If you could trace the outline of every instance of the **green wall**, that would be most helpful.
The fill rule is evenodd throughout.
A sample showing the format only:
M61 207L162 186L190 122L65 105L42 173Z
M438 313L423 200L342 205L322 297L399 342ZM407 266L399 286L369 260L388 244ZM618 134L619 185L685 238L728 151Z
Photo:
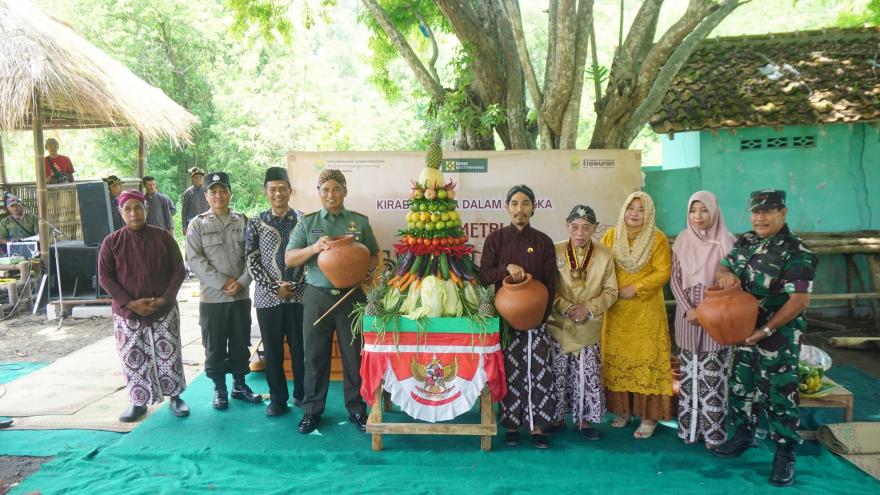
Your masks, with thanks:
M751 229L746 205L750 191L766 188L784 189L787 193L788 223L793 230L801 232L836 232L860 230L880 230L880 130L865 124L841 124L824 126L791 126L779 130L762 128L700 133L700 163L698 167L670 169L665 162L662 167L645 167L645 190L654 198L657 209L657 226L672 236L685 227L687 199L695 190L706 189L716 194L729 229L737 234ZM821 293L846 292L844 256L820 256L816 290ZM761 140L766 144L768 138L791 137L815 136L815 146L794 148L741 150L741 140ZM855 257L863 273L867 273L863 255ZM873 290L869 279L867 290ZM679 161L676 157L670 155L671 160ZM856 284L855 291L863 290Z

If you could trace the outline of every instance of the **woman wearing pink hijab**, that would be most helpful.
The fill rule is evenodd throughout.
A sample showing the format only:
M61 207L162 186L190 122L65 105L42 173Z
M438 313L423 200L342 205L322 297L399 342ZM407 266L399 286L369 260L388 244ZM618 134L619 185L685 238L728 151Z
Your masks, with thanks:
M678 235L673 246L672 274L670 283L677 305L674 327L681 368L681 378L678 405L678 434L687 444L703 440L707 449L713 449L727 439L727 364L728 348L718 343L700 326L694 310L704 297L706 288L714 284L714 275L720 261L733 247L736 238L727 230L714 193L699 190L691 196L688 202L687 228Z

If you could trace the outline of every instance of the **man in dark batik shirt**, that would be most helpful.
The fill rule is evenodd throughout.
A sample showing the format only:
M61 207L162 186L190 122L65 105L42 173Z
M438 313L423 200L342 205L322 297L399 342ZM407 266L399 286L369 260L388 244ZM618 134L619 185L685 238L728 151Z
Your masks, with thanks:
M265 411L267 416L276 416L287 412L289 395L283 366L285 337L290 352L294 382L294 404L299 406L303 398L304 365L303 360L303 311L302 300L304 281L302 267L286 268L284 260L285 251L291 233L302 216L302 212L290 208L291 187L287 171L280 167L271 167L265 173L264 186L271 208L248 221L245 246L248 268L256 284L254 301L265 354L266 364L265 376L269 387L271 400Z
M801 342L806 325L803 312L809 304L817 258L786 225L785 191L762 190L751 193L750 207L753 230L742 235L722 262L716 274L717 283L725 288L740 285L759 300L757 328L744 344L734 347L732 374L729 380L729 407L736 434L714 450L718 457L737 457L754 444L755 428L761 411L768 418L769 436L777 445L770 482L780 487L793 484L796 446L802 441L797 433L799 420L798 395L798 368Z
M556 413L556 400L553 391L554 376L550 353L550 336L543 321L538 327L522 331L510 331L510 340L503 350L508 384L508 392L501 402L501 423L508 431L504 439L508 446L520 443L518 430L523 424L528 425L535 447L546 448L550 446L543 430L553 421ZM550 237L530 226L530 219L534 214L535 194L526 184L512 187L506 196L506 205L512 221L511 225L494 231L486 238L481 259L480 280L484 285L494 284L497 289L508 275L516 282L523 281L527 273L545 285L550 293L544 316L544 321L549 314L554 296L554 284L557 272L555 247Z

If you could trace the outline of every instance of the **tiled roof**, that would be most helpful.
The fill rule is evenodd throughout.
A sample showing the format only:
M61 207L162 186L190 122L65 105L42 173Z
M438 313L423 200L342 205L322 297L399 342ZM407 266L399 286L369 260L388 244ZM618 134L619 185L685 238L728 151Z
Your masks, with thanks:
M696 130L743 127L777 126L822 123L871 122L880 120L880 27L869 27L708 39L694 52L675 78L659 109L650 119L651 127L657 134Z

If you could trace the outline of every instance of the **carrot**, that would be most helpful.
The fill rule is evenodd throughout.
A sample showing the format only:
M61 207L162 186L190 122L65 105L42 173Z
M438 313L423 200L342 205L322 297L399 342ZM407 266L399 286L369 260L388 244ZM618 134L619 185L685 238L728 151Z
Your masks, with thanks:
M411 276L413 277L408 277L405 282L401 285L400 290L401 292L406 290L415 280L417 280L415 276Z
M399 278L395 284L395 288L401 289L401 287L407 280L413 276L413 274L411 273L407 273L400 278Z
M400 279L401 275L397 275L395 276L387 282L388 287L389 286L393 286L395 282L396 282Z
M422 281L422 279L418 278L414 283L412 286L414 290L418 290L420 288Z
M461 286L460 279L457 277L453 271L450 271L449 274L449 279L460 286Z

